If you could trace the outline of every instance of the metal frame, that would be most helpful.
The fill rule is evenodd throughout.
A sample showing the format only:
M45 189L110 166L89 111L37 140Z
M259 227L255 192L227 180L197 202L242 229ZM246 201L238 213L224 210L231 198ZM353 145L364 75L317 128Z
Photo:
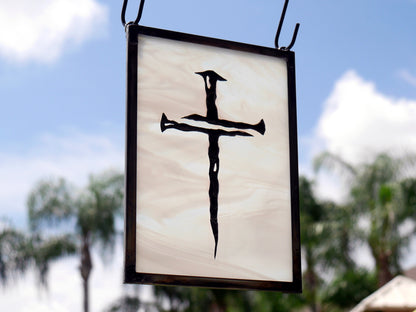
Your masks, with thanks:
M126 26L127 44L127 71L126 126L125 217L125 261L124 282L127 283L192 286L221 288L242 289L272 290L288 292L302 292L301 271L300 238L299 211L297 133L296 110L295 72L295 56L294 52L210 38L158 29L131 24ZM141 273L137 273L135 269L136 257L136 208L137 146L137 93L138 43L139 34L200 44L282 58L286 60L288 77L288 104L290 168L292 248L292 267L293 277L292 282L219 278Z

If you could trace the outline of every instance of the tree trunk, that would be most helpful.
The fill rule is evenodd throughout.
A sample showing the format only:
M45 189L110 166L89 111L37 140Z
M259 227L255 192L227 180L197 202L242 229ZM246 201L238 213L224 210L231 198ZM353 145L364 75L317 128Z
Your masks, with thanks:
M87 234L82 236L81 256L80 271L83 283L83 307L84 312L89 312L89 283L88 285L90 273L92 269L92 265L90 253L89 239L89 235Z
M209 312L225 312L226 310L225 306L216 302L214 302L210 305L209 310Z
M317 275L313 269L308 267L307 271L305 273L305 286L309 291L310 301L309 303L311 312L318 312L317 295L318 282L318 278Z
M377 260L376 267L377 265L377 271L378 287L380 287L388 283L393 277L393 275L390 270L389 264L389 256L384 253L382 253L378 255Z
M316 260L312 251L312 248L306 248L305 250L306 270L304 274L304 285L305 291L304 293L306 300L311 312L319 312L320 310L318 301L317 292L319 285L319 277L316 271Z
M84 312L88 312L89 310L89 295L88 278L86 279L83 278L83 304Z

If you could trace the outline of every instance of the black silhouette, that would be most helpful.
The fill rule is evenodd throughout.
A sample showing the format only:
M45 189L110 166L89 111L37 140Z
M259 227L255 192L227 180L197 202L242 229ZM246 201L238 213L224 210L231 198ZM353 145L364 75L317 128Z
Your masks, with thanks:
M198 74L202 76L204 80L205 86L206 96L207 116L206 116L208 120L218 120L218 113L215 101L216 101L216 85L217 81L226 81L226 80L215 72L211 70L207 70L209 71L200 72L196 72L196 74Z
M208 134L209 144L208 152L209 162L209 172L210 184L209 188L210 206L210 222L215 241L214 258L216 258L218 239L218 221L217 217L218 211L218 202L219 184L218 180L219 164L219 148L218 141L220 136L252 136L251 134L243 131L230 131L219 129L206 128L189 125L185 123L180 123L168 119L163 112L161 120L161 131L163 132L167 129L171 128L183 131L194 131ZM204 121L210 124L241 129L249 129L254 130L263 135L265 132L265 125L263 119L256 125L219 119L216 104L216 87L217 81L227 81L213 70L208 70L203 72L195 72L203 77L205 85L206 97L207 114L204 116L193 114L182 118L198 121Z

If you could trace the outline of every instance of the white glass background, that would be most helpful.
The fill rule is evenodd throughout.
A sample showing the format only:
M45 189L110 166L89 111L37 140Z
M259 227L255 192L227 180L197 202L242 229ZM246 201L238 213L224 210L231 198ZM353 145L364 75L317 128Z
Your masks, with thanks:
M150 273L292 282L292 261L289 144L287 76L286 60L267 56L139 35L138 98L137 235L137 251L136 272ZM209 201L209 180L208 135L197 132L184 132L169 128L162 133L160 127L162 113L166 114L169 119L184 123L189 121L180 118L192 114L206 115L204 80L194 73L212 69L228 81L217 81L217 105L219 118L235 121L255 124L264 119L266 130L264 135L248 130L253 136L219 137L220 152L218 213L219 235L217 256L214 260L214 240L210 224ZM192 125L207 126L200 122Z

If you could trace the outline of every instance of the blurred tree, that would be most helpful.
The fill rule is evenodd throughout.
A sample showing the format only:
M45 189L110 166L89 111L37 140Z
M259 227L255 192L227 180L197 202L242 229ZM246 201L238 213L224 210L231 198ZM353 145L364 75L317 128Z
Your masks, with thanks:
M191 304L194 300L198 305L203 305L205 302L205 296L198 296L198 294L192 294L192 288L185 287L171 286L154 286L153 290L156 298L156 305L160 311L170 311L174 312L185 311L185 309L188 309Z
M376 290L377 286L375 275L363 268L357 266L352 257L354 249L361 238L356 225L358 220L358 216L351 205L338 205L332 202L323 202L322 204L325 208L326 216L326 220L324 224L325 232L329 239L323 242L325 245L323 249L326 265L330 270L331 274L331 278L326 277L326 282L320 289L322 305L322 311L344 311L353 307L366 297Z
M28 240L29 242L26 251L30 256L31 262L35 267L38 272L38 277L39 283L45 287L47 287L47 276L49 271L49 267L52 262L66 256L75 255L77 251L76 241L72 234L57 234L50 236L45 236L38 232L36 233L32 233Z
M180 311L187 312L238 312L248 312L253 311L253 293L249 291L218 289L213 289L190 287L166 286L155 286L154 291L156 298L156 304L160 311L167 311L176 312Z
M415 231L402 231L402 227L414 212L414 207L409 206L410 195L406 191L403 182L409 172L409 167L414 165L414 157L394 158L384 153L376 156L373 162L360 164L356 166L352 166L337 156L326 151L315 160L315 168L318 170L324 167L333 169L340 168L349 175L350 195L348 204L351 208L351 214L361 218L355 222L355 231L361 235L369 247L375 262L378 286L385 284L401 271L400 261L404 248L408 246L410 236ZM409 197L407 202L405 196Z
M409 212L413 220L416 221L416 178L413 178L409 177L400 181L400 189L402 204L406 207L408 207Z
M158 312L160 311L151 295L149 298L148 294L143 295L141 290L144 289L153 289L153 286L146 285L142 288L143 285L131 284L129 285L123 285L122 291L122 295L118 298L109 304L103 311L108 312L135 312L139 311L144 312Z
M351 270L337 272L335 277L325 288L323 292L323 301L326 311L342 311L349 310L377 289L377 282L375 274L372 273L362 268L349 269Z
M27 239L23 233L17 230L6 220L1 220L0 223L0 281L3 286L6 286L10 280L25 272L29 265L30 261L30 255L28 251L28 244Z
M155 303L147 303L141 301L139 295L124 295L111 304L104 312L135 312L139 311L148 312L159 312L160 310L156 308Z
M296 294L286 294L277 292L265 291L259 291L254 293L254 302L251 311L262 312L289 312L302 310L307 303L305 299L302 295Z
M109 254L114 245L116 236L116 215L122 212L123 184L123 175L113 172L107 172L97 176L91 176L87 187L78 193L63 179L52 179L39 182L34 188L28 197L29 221L32 234L32 251L41 281L45 285L50 261L76 253L80 258L80 272L83 283L83 306L84 312L89 312L89 291L88 282L93 265L91 257L91 247L98 244L104 256Z
M352 257L352 253L359 236L356 230L357 217L351 205L339 205L329 201L317 201L313 189L313 181L303 177L299 177L299 193L301 220L301 239L302 255L305 265L303 277L304 290L302 296L311 311L327 311L328 303L332 303L329 312L337 308L342 309L346 305L354 305L356 302L353 296L349 298L349 303L337 302L338 297L334 296L332 302L327 298L329 289L326 285L331 285L331 290L341 290L336 282L336 278L351 277L346 281L348 287L354 288L354 284L349 286L348 281L364 275L350 276L355 272L361 272L362 268L358 268ZM331 276L335 276L335 280L331 281ZM365 298L359 295L359 300ZM370 286L369 291L374 290Z
M140 298L136 296L130 297L132 296L123 296L123 297L119 299L114 303L105 311L108 312L137 312L139 309L141 305Z
M322 255L318 248L321 244L322 240L326 238L323 232L322 222L325 216L323 207L317 203L312 190L312 182L304 177L299 177L299 201L301 221L301 241L302 255L305 261L306 268L303 274L303 296L313 312L318 311L318 290L322 282L317 271L320 261L323 260Z
M324 249L329 241L329 237L326 228L327 215L324 206L319 203L316 199L313 190L313 183L305 177L299 177L299 201L301 221L301 240L302 256L305 262L305 267L303 275L303 284L304 288L302 296L304 297L307 304L313 312L319 311L320 302L318 292L323 282L319 272L329 262Z

